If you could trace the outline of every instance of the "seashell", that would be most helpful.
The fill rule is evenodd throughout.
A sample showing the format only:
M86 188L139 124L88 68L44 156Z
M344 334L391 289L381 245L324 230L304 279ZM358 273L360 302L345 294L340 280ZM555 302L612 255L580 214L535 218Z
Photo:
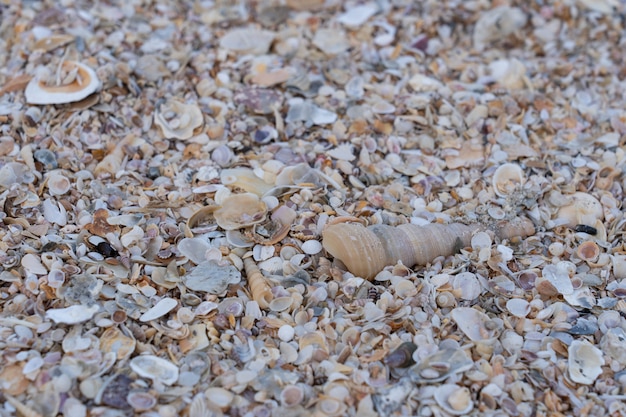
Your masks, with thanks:
M129 363L132 370L138 374L138 375L166 385L173 385L178 379L179 371L178 367L169 361L152 355L141 355L132 359Z
M266 279L261 272L258 266L257 266L252 258L248 257L243 260L249 288L252 295L252 299L257 302L259 306L263 309L269 308L269 305L273 298L270 286L268 284Z
M62 34L47 36L37 40L33 46L33 51L39 51L48 52L53 50L59 47L64 46L75 40L75 36L72 35Z
M580 244L576 249L576 253L578 257L588 263L592 263L598 260L600 253L600 249L597 243L593 241L585 241Z
M456 307L457 305L457 300L456 298L451 292L447 291L443 291L439 293L438 293L435 299L436 304L441 308L447 308Z
M240 167L239 168L225 169L221 171L220 178L222 184L243 189L247 192L255 194L260 197L266 194L273 186L257 176L252 169Z
M411 380L416 383L433 383L442 381L454 374L463 372L469 369L474 365L474 361L467 356L462 348L446 348L424 358L410 369L409 375Z
M342 416L347 408L344 402L336 398L324 395L321 395L318 399L316 406L316 411L320 413L323 416L334 417L338 416Z
M252 28L237 28L231 30L222 37L219 42L220 49L221 48L227 49L242 54L249 54L262 55L267 53L273 41L275 36L274 32Z
M162 299L154 306L140 316L139 320L143 322L147 322L158 318L163 316L168 313L177 306L178 303L176 299L166 297Z
M44 165L45 168L49 170L58 168L58 163L56 157L54 153L48 149L37 149L33 154L34 159Z
M394 283L393 287L395 292L399 297L403 299L413 296L417 293L417 289L415 283L407 279L402 279Z
M229 264L223 265L213 260L209 260L198 264L195 269L188 274L182 277L184 283L186 287L194 291L202 291L214 294L220 294L224 292L229 285L238 283L241 279L241 273L233 266Z
M278 297L273 299L269 304L269 308L270 310L275 312L279 312L287 310L291 307L292 301L291 295L286 297Z
M406 404L406 400L414 387L413 383L407 378L401 378L399 382L388 387L378 389L376 394L372 395L372 400L377 411L382 416L390 416L404 404Z
M478 279L474 273L467 272L463 272L458 274L453 277L451 282L453 290L458 294L459 299L464 300L473 300L479 297L482 291L480 283Z
M131 392L127 395L126 399L129 405L136 411L146 411L151 409L157 404L157 400L154 395L147 392Z
M220 208L215 211L214 214L217 224L224 230L234 230L253 225L261 222L265 220L267 212L267 208L264 202L261 201L257 195L251 193L233 194L226 198Z
M484 12L475 24L473 36L473 45L476 50L481 51L492 42L498 41L506 38L521 28L526 24L527 18L526 14L519 8L507 6L498 6L488 11Z
M413 354L418 347L412 342L404 342L384 358L384 363L391 368L405 368L410 366L414 364Z
M601 203L594 197L588 193L580 192L576 192L568 198L569 202L558 209L557 218L565 220L568 227L573 228L579 225L584 225L594 227L597 221L604 219L603 209Z
M136 342L134 338L125 335L117 328L111 327L106 329L100 337L100 349L105 353L113 352L116 356L116 359L122 361L128 358L134 351L136 346Z
M314 255L322 251L322 243L316 240L308 240L301 245L301 248L304 253L310 255Z
M524 87L526 80L526 67L520 60L512 58L514 59L505 59L493 61L489 64L489 68L492 77L494 77L499 84L508 89L514 90L515 89L520 89Z
M100 310L100 306L96 304L90 306L84 305L73 305L67 308L55 309L50 309L46 311L46 317L52 320L56 323L71 324L77 324L89 320Z
M611 361L617 362L622 368L626 363L626 347L624 343L626 339L626 334L622 328L614 327L605 332L600 341L600 346L604 354L611 358Z
M510 163L505 163L497 168L492 177L492 183L495 194L501 197L505 197L511 195L518 190L524 184L525 180L524 171L518 164Z
M295 334L295 330L294 330L293 326L287 324L280 327L277 334L280 339L285 342L288 342L292 340Z
M425 265L437 257L451 255L470 244L472 233L481 227L477 225L466 225L455 223L446 225L438 224L431 224L424 226L405 224L395 227L384 225L376 225L365 227L359 224L338 223L327 226L323 232L323 246L325 250L345 264L349 271L353 274L370 280L387 265L394 265L400 260L404 266ZM521 218L517 221L495 226L495 233L502 238L519 235L526 236L530 233L534 233L534 228L529 220Z
M524 318L529 314L531 310L530 303L523 299L514 298L516 299L511 299L507 302L506 306L509 312L515 316L520 318Z
M466 415L471 412L474 406L469 389L466 387L461 387L455 384L445 384L437 387L434 393L434 399L441 408L448 413L454 415Z
M450 311L450 315L457 325L460 330L472 341L477 342L492 338L495 334L495 330L488 329L487 324L492 321L487 315L473 308L467 307L457 307Z
M171 99L156 106L154 117L154 123L160 127L165 138L170 139L179 139L183 140L191 138L194 134L194 131L204 125L204 119L199 107L195 104L185 104L175 100Z
M226 409L234 402L235 396L232 392L220 387L211 387L204 391L209 406L214 407L218 409Z
M612 272L616 279L621 279L626 278L626 254L616 254L612 255L611 254Z
M568 349L568 367L570 379L575 382L588 385L593 384L598 376L602 374L602 367L605 363L603 356L602 351L587 341L574 340L570 345Z
M207 239L201 238L184 238L178 243L177 247L180 253L187 258L197 265L203 262L207 261L206 253L212 248Z
M25 94L27 103L43 105L48 104L61 104L79 101L85 98L96 91L101 85L94 70L81 63L73 61L64 61L61 65L62 73L67 74L63 80L57 80L57 83L52 85L45 79L39 76L32 79L26 87Z
M598 318L597 322L600 330L604 333L607 333L609 329L615 328L620 326L621 322L621 317L620 313L614 310L609 310L601 313Z
M607 166L599 170L596 175L595 183L595 187L599 189L605 190L609 190L612 186L615 180L621 173L621 171L613 167Z
M282 390L279 397L280 402L283 407L293 407L302 404L304 397L304 392L301 386L295 385L286 385Z

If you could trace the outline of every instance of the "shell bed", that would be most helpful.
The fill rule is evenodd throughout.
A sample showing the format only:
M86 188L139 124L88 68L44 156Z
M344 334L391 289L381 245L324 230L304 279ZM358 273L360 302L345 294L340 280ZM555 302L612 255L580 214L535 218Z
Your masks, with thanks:
M0 417L106 417L487 416L626 416L626 220L624 214L626 115L625 0L496 1L484 0L233 0L161 1L7 0L0 2L0 284Z

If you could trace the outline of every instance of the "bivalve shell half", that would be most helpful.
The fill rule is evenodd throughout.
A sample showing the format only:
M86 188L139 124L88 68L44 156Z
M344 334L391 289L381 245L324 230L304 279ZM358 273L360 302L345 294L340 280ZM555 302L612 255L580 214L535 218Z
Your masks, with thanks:
M218 225L225 230L235 230L259 223L265 220L267 212L267 208L265 203L259 199L257 195L250 193L243 193L229 196L224 201L221 207L213 213Z
M194 134L194 131L204 125L204 120L201 112L199 108L196 104L187 104L174 100L169 100L157 107L154 117L154 121L162 130L164 137L170 139L179 139L183 140L191 138Z
M592 344L586 341L574 340L568 348L568 366L570 378L575 382L589 385L594 383L596 379L602 372L602 367L605 363L602 352Z
M593 227L596 225L597 220L603 220L604 217L602 205L595 197L590 194L583 192L577 192L570 196L569 203L562 206L557 213L557 218L563 219L567 221L566 226L573 228L580 224Z
M143 355L133 358L130 362L130 366L132 370L142 377L150 379L156 382L160 382L166 385L173 385L178 379L179 371L178 367L171 362L161 358L151 355Z
M26 101L31 104L37 104L41 105L50 104L62 104L80 101L96 91L101 84L94 70L83 64L73 61L64 61L61 67L62 73L67 75L56 85L52 85L41 77L34 77L28 84L25 91Z
M519 165L512 163L505 163L496 169L493 175L492 182L495 194L502 198L512 194L524 184L525 180L524 171Z
M445 384L436 388L434 395L435 400L440 407L449 414L456 415L467 415L473 409L474 405L472 401L471 394L467 387L461 387L455 384Z
M487 328L486 323L490 321L490 318L485 314L473 308L467 307L458 307L450 311L451 318L456 322L459 329L471 340L475 342L481 341L492 338L494 335L494 331Z

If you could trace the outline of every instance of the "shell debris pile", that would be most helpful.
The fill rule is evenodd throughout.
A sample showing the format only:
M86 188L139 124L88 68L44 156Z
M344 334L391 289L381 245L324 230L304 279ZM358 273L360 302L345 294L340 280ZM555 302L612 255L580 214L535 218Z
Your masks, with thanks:
M624 202L626 147L624 2L615 0L512 1L300 0L149 2L88 2L2 1L0 31L0 306L0 416L249 416L606 416L626 415L626 259Z

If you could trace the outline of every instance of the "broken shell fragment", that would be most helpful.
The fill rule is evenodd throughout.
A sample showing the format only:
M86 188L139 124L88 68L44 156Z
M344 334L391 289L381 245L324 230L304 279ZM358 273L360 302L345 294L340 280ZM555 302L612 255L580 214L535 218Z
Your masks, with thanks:
M96 304L91 306L81 305L74 305L66 308L56 309L51 309L46 312L46 316L56 323L73 324L81 323L90 319L100 310L100 306Z
M242 228L256 224L265 220L267 211L266 205L257 195L250 193L243 193L229 196L224 201L221 207L214 212L215 220L220 227L225 230L233 230Z
M577 192L570 196L570 201L559 209L557 213L557 218L567 221L566 226L573 228L579 225L584 225L594 227L596 224L597 220L603 220L604 217L602 205L594 196L584 192Z
M43 76L38 76L32 79L27 86L25 92L26 101L31 104L62 104L80 101L96 91L101 84L94 70L83 64L73 61L64 61L61 65L61 73L64 77L55 81L47 79Z
M194 291L203 291L212 294L220 294L225 291L229 284L234 284L239 282L241 278L241 273L234 266L229 264L223 265L213 260L209 260L198 264L195 269L182 278L186 287Z
M568 366L570 378L575 382L589 385L594 383L596 379L602 372L602 367L605 363L602 352L592 344L586 341L574 340L568 348Z
M170 386L178 380L179 371L178 367L169 361L152 355L142 355L134 358L130 361L130 366L132 370L142 377L149 378L155 382L159 382Z
M163 316L176 307L178 303L176 299L170 298L165 298L160 300L156 305L144 313L139 319L140 321L145 322L151 321Z
M474 361L467 356L463 349L459 348L447 348L438 351L431 355L423 359L417 364L410 368L410 377L413 382L418 383L431 383L443 381L453 374L463 372L470 369L474 365Z
M473 308L467 307L458 307L450 311L450 315L462 332L472 341L476 342L489 339L494 336L494 330L490 330L486 324L492 320L485 314Z
M187 104L174 100L170 99L156 108L154 117L154 121L162 130L164 136L168 139L179 139L183 140L191 138L194 134L194 131L204 125L204 120L201 112L199 108L196 104Z

